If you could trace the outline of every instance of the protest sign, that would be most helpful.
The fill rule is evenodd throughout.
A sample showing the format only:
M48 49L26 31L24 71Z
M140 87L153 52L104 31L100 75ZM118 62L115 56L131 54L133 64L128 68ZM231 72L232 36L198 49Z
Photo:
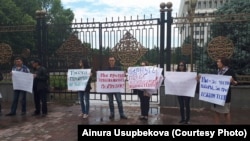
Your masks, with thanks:
M194 97L197 83L196 76L197 78L197 74L194 72L168 72L166 71L164 75L165 75L165 79L164 83L165 87L165 94L171 95L175 95L184 96Z
M21 90L26 91L32 93L33 89L33 81L34 79L33 74L29 73L22 72L18 71L12 71L12 75L13 89L16 90Z
M200 100L202 100L207 102L216 104L224 106L226 98L228 91L230 83L231 76L218 75L208 74L201 74L200 83L199 101Z
M102 93L112 93L119 92L124 93L125 91L125 72L123 71L97 71L96 91Z
M87 85L87 83L90 77L91 73L91 69L69 69L67 75L67 82L68 90L79 91L84 91Z

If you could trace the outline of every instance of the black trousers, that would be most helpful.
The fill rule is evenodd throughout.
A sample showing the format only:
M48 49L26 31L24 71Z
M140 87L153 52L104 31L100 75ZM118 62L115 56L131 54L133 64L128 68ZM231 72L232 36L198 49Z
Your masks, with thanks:
M150 104L150 97L148 96L144 96L144 95L143 91L139 91L138 94L138 95L140 99L140 103L141 115L144 116L148 116Z
M178 99L180 108L181 120L183 121L187 121L187 123L190 119L190 101L191 97L183 96L178 96Z
M42 114L47 114L47 90L40 90L38 91L34 91L34 96L35 110L35 114L40 114L42 108Z

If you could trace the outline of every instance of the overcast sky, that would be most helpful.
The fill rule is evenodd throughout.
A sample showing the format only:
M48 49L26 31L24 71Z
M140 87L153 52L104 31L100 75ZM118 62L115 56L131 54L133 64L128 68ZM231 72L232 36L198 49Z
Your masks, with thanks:
M144 17L149 18L152 14L152 18L159 18L160 16L160 4L163 2L167 3L168 2L172 2L173 6L172 8L173 10L172 14L175 15L178 11L180 3L181 0L166 0L168 1L160 0L61 0L63 5L65 9L69 8L74 11L75 17L78 20L82 19L84 21L88 20L87 19L88 17L89 21L93 21L93 17L97 22L101 22L106 20L107 17L108 21L112 20L112 16L115 21L119 18L118 17L123 20L125 16L127 20L131 18L136 19L138 15L140 20Z

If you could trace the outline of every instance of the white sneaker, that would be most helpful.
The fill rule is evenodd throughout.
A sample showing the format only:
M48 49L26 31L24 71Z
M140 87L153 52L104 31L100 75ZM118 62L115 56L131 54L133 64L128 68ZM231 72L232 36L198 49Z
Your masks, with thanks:
M84 120L86 118L88 118L88 116L89 115L85 114L83 116Z
M85 114L81 113L77 116L81 117Z

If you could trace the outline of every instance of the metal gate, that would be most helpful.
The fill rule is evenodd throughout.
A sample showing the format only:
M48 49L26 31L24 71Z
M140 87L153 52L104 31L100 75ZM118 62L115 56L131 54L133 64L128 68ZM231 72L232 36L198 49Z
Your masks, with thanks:
M121 66L125 71L127 67L137 65L140 60L145 60L149 61L151 65L155 65L164 69L164 71L175 71L177 63L181 60L186 61L189 65L189 70L201 73L208 73L212 71L212 68L216 68L214 61L217 57L224 56L229 57L235 64L234 68L238 74L240 81L249 83L249 62L249 40L250 36L249 13L225 15L197 15L193 17L172 17L172 3L162 3L160 6L160 18L144 18L140 19L126 18L102 22L89 21L83 22L76 21L70 24L50 24L46 23L46 13L42 12L37 12L37 25L0 26L0 48L4 51L0 53L2 70L7 73L13 64L13 57L18 56L25 58L25 62L29 65L29 61L33 58L40 58L45 66L47 67L50 73L50 100L76 101L78 97L76 92L67 90L67 78L66 74L68 69L77 68L79 58L88 58L94 72L108 65L107 57L111 54L115 56ZM90 99L97 100L107 100L106 95L95 91L96 81L93 79ZM123 101L138 101L138 97L130 89L126 88L126 92L122 94ZM159 103L159 95L157 93L152 96L151 102ZM20 33L19 37L23 37L23 39L16 40L13 36ZM11 79L6 74L5 79ZM240 36L231 36L235 34Z
M77 68L78 63L80 58L87 58L91 65L94 73L93 76L91 95L90 99L101 100L107 100L106 94L98 93L96 91L95 72L108 65L108 56L112 54L117 60L120 66L125 70L130 66L138 65L140 60L148 60L151 65L159 65L158 56L159 49L158 46L160 29L159 26L159 19L152 19L138 19L134 20L130 19L126 20L126 19L114 21L98 22L76 22L69 25L46 25L47 32L46 41L47 48L46 51L47 67L50 73L50 77L51 95L53 99L64 99L77 100L77 96L76 92L70 91L67 90L67 81L66 74L68 69ZM125 84L126 88L125 93L122 93L122 99L126 101L138 101L138 97ZM158 103L158 94L154 94L151 101ZM60 36L58 43L53 40L49 40L55 38L55 36Z

